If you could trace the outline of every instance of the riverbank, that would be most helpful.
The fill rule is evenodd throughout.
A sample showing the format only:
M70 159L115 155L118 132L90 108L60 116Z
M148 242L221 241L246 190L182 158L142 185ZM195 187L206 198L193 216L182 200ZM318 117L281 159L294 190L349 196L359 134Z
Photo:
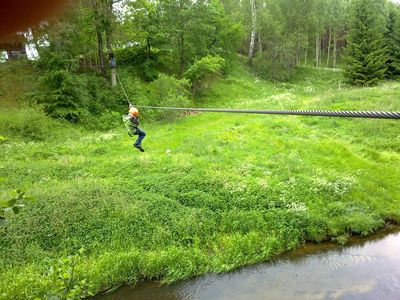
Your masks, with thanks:
M271 261L241 268L226 274L209 274L170 285L161 285L156 282L146 282L134 287L123 287L114 292L98 296L96 300L133 299L172 300L230 299L234 300L239 299L306 299L397 299L399 294L400 278L400 272L397 267L400 262L397 254L400 250L400 227L392 227L371 236L362 238L351 238L349 244L342 246L328 242L317 244L309 243L290 253L285 253L275 257Z

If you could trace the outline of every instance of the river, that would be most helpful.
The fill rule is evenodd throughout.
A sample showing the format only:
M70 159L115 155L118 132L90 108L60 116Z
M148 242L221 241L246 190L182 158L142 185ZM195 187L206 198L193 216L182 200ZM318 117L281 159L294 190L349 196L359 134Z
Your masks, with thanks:
M143 299L160 300L217 299L236 300L249 299L253 300L306 299L380 299L400 300L400 229L392 229L366 238L354 238L349 245L339 246L333 243L309 244L293 252L280 255L268 262L242 268L226 274L209 274L174 284L161 286L156 282L145 282L134 287L123 287L112 293L95 297L99 300L136 300Z

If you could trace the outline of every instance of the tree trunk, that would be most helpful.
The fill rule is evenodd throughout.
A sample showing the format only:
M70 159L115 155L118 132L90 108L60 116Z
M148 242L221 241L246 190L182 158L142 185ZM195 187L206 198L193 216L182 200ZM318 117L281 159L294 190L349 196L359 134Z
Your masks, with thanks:
M307 65L308 55L309 39L308 32L307 34L306 44L305 53L304 64Z
M316 58L315 56L316 67L319 68L320 66L320 37L321 36L317 35L316 40L316 45L315 52Z
M185 36L184 32L185 28L185 21L183 20L180 21L184 23L181 23L180 26L180 30L178 42L179 56L179 63L180 67L179 72L181 76L184 72L185 68L185 57L184 59L185 51ZM181 0L179 2L179 8L182 13L183 10L183 1Z
M106 45L108 53L111 53L112 51L111 35L111 31L110 29L106 29L105 33L106 41Z
M111 83L112 87L116 87L117 85L116 70L116 68L111 68Z
M329 67L330 55L331 44L332 36L332 30L333 29L329 28L329 36L327 50L327 58L326 67Z
M334 31L333 42L333 68L336 69L337 57L337 39L336 30Z
M263 50L262 40L261 37L260 32L258 35L258 50L260 54Z
M100 69L103 75L105 75L105 69L103 47L103 39L100 25L101 23L100 17L99 14L99 8L98 4L96 0L92 0L92 4L94 12L95 29L97 38L97 43L99 63Z
M111 72L110 77L112 87L116 87L116 70L115 57L112 50L112 27L113 1L111 0L107 0L105 3L105 15L104 17L106 18L105 23L105 29L106 45L108 53L109 60L109 64L111 68Z
M252 63L253 58L254 54L254 50L256 34L257 24L256 4L255 0L250 0L251 10L252 25L252 29L251 33L249 50L248 57L248 64L251 65Z
M184 52L184 34L185 33L181 32L179 38L179 52L180 70L180 74L181 76L184 72L185 67Z
M105 28L106 44L108 52L111 53L112 51L112 30L111 26L112 20L112 8L113 10L112 4L113 4L112 0L108 0L106 3L105 11L106 9L105 18L106 18L105 23L106 24Z
M103 38L101 33L102 32L96 29L97 38L98 48L98 53L100 69L103 74L105 74L105 65L104 61L103 44Z
M308 59L308 46L305 50L305 55L304 64L307 65Z
M297 34L296 47L296 53L295 62L296 66L299 66L300 64L300 48L299 33Z

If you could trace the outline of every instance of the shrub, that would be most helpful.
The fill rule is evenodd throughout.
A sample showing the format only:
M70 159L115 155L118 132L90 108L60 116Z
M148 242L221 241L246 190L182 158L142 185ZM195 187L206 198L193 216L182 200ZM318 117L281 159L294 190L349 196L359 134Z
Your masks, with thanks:
M98 76L95 74L86 74L80 76L84 82L88 97L85 108L87 110L92 114L100 114L105 112L105 110L118 110L124 105L126 105L125 99L124 99L122 94L119 93L119 89L112 89L108 81L103 77Z
M290 79L293 74L294 69L290 62L292 61L289 56L287 59L279 59L271 54L266 52L263 52L255 57L253 61L253 68L257 75L264 79L267 79L275 81L286 81Z
M192 91L194 95L204 91L208 88L212 81L219 77L221 75L223 68L225 64L225 60L218 56L214 56L208 55L198 60L185 72L184 77L190 80L192 87Z
M84 252L82 247L77 254L54 260L47 270L47 285L48 293L47 297L51 299L53 298L58 299L80 299L86 296L92 296L94 295L90 292L91 286L86 279L80 279L76 271L76 266L80 261Z
M121 113L114 111L106 111L105 113L99 114L86 114L84 118L84 125L86 129L93 130L103 131L107 130L121 126Z
M54 118L67 120L71 122L77 122L81 120L85 103L89 96L86 89L84 80L78 75L72 73L67 70L52 70L39 77L42 89L34 95L34 100L43 106L43 108L46 114Z
M144 100L147 105L156 106L183 107L190 105L189 94L188 87L189 89L189 81L186 79L176 79L175 77L164 74L160 74L157 80L153 81L150 85L150 92L148 100ZM153 119L162 120L170 120L175 118L181 113L172 111L167 111L149 110L145 112L145 116Z
M45 116L39 111L32 108L24 108L19 110L13 109L3 110L0 116L0 133L6 139L21 139L35 141L41 141L52 137L54 133L54 128L60 127L61 124Z
M141 46L132 46L120 49L116 49L115 51L117 63L121 63L125 65L129 65L132 66L136 74L141 78L147 81L151 81L157 78L159 73L158 68L163 65L163 60L159 59L160 50L152 48L149 56L147 57L146 48Z
M0 227L6 225L6 213L10 211L11 211L15 214L19 213L20 209L24 207L24 203L26 200L30 200L32 198L27 197L23 191L19 190L13 190L6 193L2 193L0 200Z

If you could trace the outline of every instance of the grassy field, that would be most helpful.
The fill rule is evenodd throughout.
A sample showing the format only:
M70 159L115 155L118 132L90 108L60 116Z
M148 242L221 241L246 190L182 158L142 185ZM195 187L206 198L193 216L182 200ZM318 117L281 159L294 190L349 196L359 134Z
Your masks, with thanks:
M123 126L107 132L93 132L48 119L33 109L2 108L0 115L1 144L0 185L2 190L22 188L38 200L28 204L19 215L10 215L7 228L0 230L0 299L32 299L56 295L62 298L90 295L118 285L152 279L170 282L209 272L224 272L244 265L266 260L283 251L292 250L307 241L335 240L341 243L346 241L349 235L369 235L389 222L400 223L400 125L399 121L220 114L206 113L187 116L168 123L147 123L144 116L142 124L148 135L144 141L145 154L133 149L132 140L124 131ZM349 88L341 84L341 72L329 70L299 69L292 82L275 84L259 80L238 65L229 76L216 83L211 91L194 102L199 106L272 109L329 109L400 110L400 83L389 82L373 88Z

